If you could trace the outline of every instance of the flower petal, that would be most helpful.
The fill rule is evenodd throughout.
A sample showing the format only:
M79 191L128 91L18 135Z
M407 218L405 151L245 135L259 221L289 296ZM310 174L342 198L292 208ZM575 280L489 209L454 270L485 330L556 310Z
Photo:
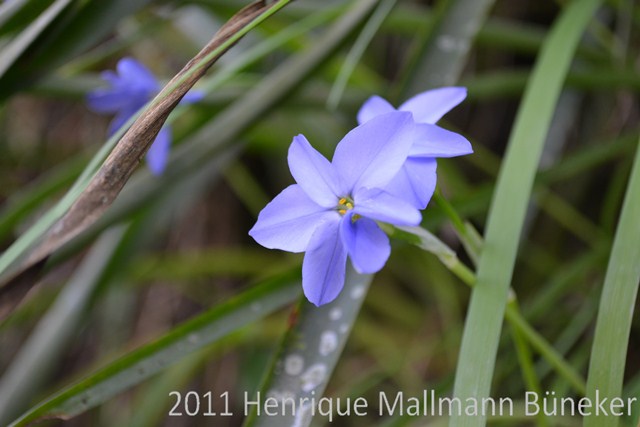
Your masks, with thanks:
M410 152L410 156L415 157L451 157L469 154L473 152L470 142L461 135L444 129L438 126L429 124L417 124L415 128L415 142L411 148Z
M306 138L301 134L294 137L288 153L288 162L290 170L295 180L311 199L321 206L331 208L336 206L340 198L348 194L342 194L337 177L339 176L335 172L333 166L328 160L312 147Z
M378 116L371 120L353 129L342 139L336 148L332 163L343 179L346 189L351 192L362 187L382 187L388 183L399 170L408 155L409 150L414 140L414 124L410 113L396 111Z
M417 208L403 198L397 197L379 189L365 189L358 194L354 200L354 206L353 213L357 213L364 217L385 222L396 225L418 225L421 221L422 217Z
M109 83L112 87L116 88L120 88L126 85L124 83L118 74L111 70L106 70L100 73L100 74L103 80L104 80Z
M130 97L125 91L114 90L110 88L102 88L91 91L87 94L86 99L88 105L91 110L97 113L114 113L121 109L126 107L130 102Z
M171 131L169 127L165 125L159 132L154 142L153 142L146 155L147 164L152 174L158 176L162 174L165 170L169 154L171 143Z
M360 218L354 221L352 219L353 213L349 212L344 217L341 223L340 230L340 236L355 269L358 273L365 274L370 274L379 271L385 264L390 254L391 249L388 237L378 226L373 220L366 218Z
M305 251L313 234L320 224L327 222L338 222L341 216L335 210L328 210L318 205L309 198L300 186L295 184L286 188L269 203L260 213L257 221L249 233L260 245L272 249L279 249L292 252L301 252Z
M462 87L444 87L427 91L419 94L411 98L402 104L398 109L402 111L408 111L412 113L416 122L434 124L445 114L465 99L467 92L466 88Z
M339 234L340 220L322 223L314 232L303 260L302 271L302 283L304 293L308 300L317 306L331 302L336 298L344 286L347 252Z
M154 76L146 67L136 60L129 57L127 57L120 59L117 65L117 70L120 77L127 83L134 86L143 87L150 90L159 90L159 84Z
M358 112L357 117L358 124L362 124L366 122L379 115L394 111L396 110L389 102L382 98L376 95L371 97L366 101L364 102L362 106Z
M425 209L435 190L437 177L436 172L437 164L435 159L431 158L409 157L401 169L391 182L383 189L394 196L405 200L415 207L421 210Z
M205 94L205 92L204 91L196 90L191 90L184 95L180 102L180 104L190 104L195 103L200 101L204 98Z

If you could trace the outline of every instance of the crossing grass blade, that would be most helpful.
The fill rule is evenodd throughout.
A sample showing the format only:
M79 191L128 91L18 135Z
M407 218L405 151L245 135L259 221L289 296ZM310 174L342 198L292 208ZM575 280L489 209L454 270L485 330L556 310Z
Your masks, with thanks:
M33 283L30 278L50 255L98 219L117 196L139 163L138 159L145 153L169 114L178 103L180 99L219 57L250 31L291 1L280 0L268 7L256 2L241 11L222 27L207 46L148 104L108 157L109 147L116 142L122 129L112 137L92 161L66 196L0 256L0 275L3 281L0 287L0 316L8 314ZM31 247L35 247L27 259L16 269L15 265ZM15 268L10 274L2 275L10 268ZM47 232L55 222L53 231Z
M476 286L473 290L464 330L458 363L453 395L463 401L468 398L481 399L489 396L505 309L521 232L536 170L555 107L580 37L600 3L598 0L573 1L563 11L547 38L533 71L517 116L490 209L483 250L479 262ZM454 414L450 421L450 427L472 427L485 425L486 416L467 417Z
M175 328L164 336L135 350L83 379L33 408L12 423L11 427L24 426L45 418L57 418L68 419L100 404L196 351L245 326L253 323L296 299L300 294L301 285L298 271L266 280L225 303L221 304Z
M637 148L636 154L619 222L616 233L603 287L591 355L587 385L587 397L595 401L596 390L602 398L614 399L623 396L622 390L628 344L640 279L640 227L638 220L640 216L640 148ZM600 414L584 418L584 427L615 427L619 425L620 417Z

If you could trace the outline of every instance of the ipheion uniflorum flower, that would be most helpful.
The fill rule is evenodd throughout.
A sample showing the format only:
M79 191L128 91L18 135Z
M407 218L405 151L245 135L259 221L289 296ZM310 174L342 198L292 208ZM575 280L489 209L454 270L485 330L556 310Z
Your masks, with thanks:
M125 57L118 61L116 74L110 70L102 72L101 77L108 83L108 87L98 88L87 94L87 101L89 108L98 113L109 114L116 113L109 127L109 135L113 134L121 127L149 101L158 93L161 87L154 75L143 65L133 58ZM146 160L150 171L156 175L160 175L166 167L171 144L171 131L169 125L164 125L161 129L146 155ZM203 93L195 90L185 95L180 103L193 103L203 98Z
M286 188L261 211L256 223L249 233L260 244L268 248L296 252L305 252L302 268L302 281L304 293L308 300L318 306L331 302L336 298L344 286L346 263L348 258L357 272L365 274L378 272L384 265L390 254L390 241L377 222L382 222L399 226L414 226L419 224L422 218L419 210L425 207L435 188L435 157L448 157L471 152L471 146L464 137L424 121L424 117L409 109L395 109L378 96L365 102L358 116L361 124L348 133L337 145L331 162L314 149L302 134L294 137L288 153L288 165L296 183ZM413 102L425 109L433 109L429 121L437 120L447 111L461 101L460 88L446 88L451 90L444 94L437 94L430 99L440 100L440 104Z

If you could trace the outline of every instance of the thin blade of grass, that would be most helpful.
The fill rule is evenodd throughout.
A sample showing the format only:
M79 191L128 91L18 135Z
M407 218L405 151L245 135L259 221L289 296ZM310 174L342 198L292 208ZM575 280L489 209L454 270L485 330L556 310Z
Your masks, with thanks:
M19 54L0 79L0 99L4 100L19 91L28 88L43 77L49 75L68 59L93 46L106 36L125 17L135 12L151 0L114 0L106 2L101 0L84 0L74 1L57 15ZM40 6L35 3L48 3L43 1L33 2L20 11L20 20L28 19L33 10ZM13 4L17 1L11 1L4 4ZM9 24L20 25L20 21ZM45 12L39 16L44 17Z
M601 399L621 397L629 339L640 279L640 224L638 220L640 216L640 149L638 147L611 253L603 287L592 349L587 386L587 397L595 401L597 392ZM596 413L596 415L584 418L584 427L614 427L619 425L620 417Z
M404 99L426 89L455 84L459 77L465 64L472 43L487 17L489 11L496 0L448 0L435 21L435 26L421 42L421 46L416 49L417 55L411 60L412 64L407 68L407 78L401 80L407 82L405 86L398 88Z
M332 110L337 109L349 79L367 47L394 6L397 0L384 0L381 1L362 31L348 54L346 59L331 90L327 100L327 107Z
M598 0L573 1L562 13L546 40L535 66L514 126L490 209L484 247L480 258L476 285L473 291L465 325L454 387L454 395L463 402L469 398L478 400L489 396L503 319L520 236L536 170L554 110L572 59L581 35L600 3ZM485 426L486 414L475 417L453 415L449 425L453 427Z
M7 71L21 55L33 42L53 21L71 2L71 0L57 0L50 6L30 25L24 30L6 47L0 53L0 78L2 78Z

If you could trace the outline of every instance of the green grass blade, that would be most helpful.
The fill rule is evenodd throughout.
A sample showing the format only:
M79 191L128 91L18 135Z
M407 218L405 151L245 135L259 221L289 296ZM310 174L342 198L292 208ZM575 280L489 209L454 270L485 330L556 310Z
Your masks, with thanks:
M242 294L180 325L162 337L130 353L88 376L32 409L10 425L13 427L24 426L41 419L53 417L70 418L98 405L127 389L143 381L156 373L186 356L216 341L234 331L258 320L296 299L300 293L299 273L295 272L265 281Z
M470 286L474 285L476 279L472 271L467 268L460 260L455 252L430 232L420 227L396 226L392 226L388 224L380 223L381 228L391 237L405 241L437 256L444 265L466 284Z
M99 0L70 1L68 7L59 7L54 11L52 5L36 19L42 23L36 30L35 22L22 32L10 46L15 57L13 63L7 63L0 74L0 99L5 99L19 90L28 87L42 77L49 74L71 57L99 42L104 37L125 17L133 13L151 0L115 0L107 2ZM32 4L24 8L29 11L35 8ZM34 3L47 3L45 2L30 2ZM9 4L16 3L12 0Z
M7 71L21 55L34 41L52 22L71 2L71 0L57 0L32 23L24 30L6 47L0 53L0 78L2 78Z
M574 53L583 32L600 2L596 0L573 1L564 11L553 27L543 47L534 69L516 120L490 209L484 247L480 258L476 286L473 291L465 325L453 394L464 402L466 398L479 399L489 396L505 308L520 236L537 166L551 119ZM454 415L449 424L453 427L485 426L486 416L468 417Z
M408 70L409 76L407 87L401 88L404 98L413 95L426 89L455 84L459 77L465 64L472 43L479 29L485 21L489 11L496 0L447 0L435 23L435 27L424 40L420 49L420 57L415 60L415 64Z
M332 110L335 110L339 104L350 77L368 46L382 24L391 11L397 0L384 0L381 1L362 31L348 54L346 59L330 92L327 102L327 107Z
M622 390L628 344L640 279L640 213L640 147L636 152L635 160L616 233L603 287L592 349L587 386L587 396L594 401L597 391L602 398L612 399L622 397ZM585 417L584 427L614 427L619 425L620 417L601 414L597 416Z

